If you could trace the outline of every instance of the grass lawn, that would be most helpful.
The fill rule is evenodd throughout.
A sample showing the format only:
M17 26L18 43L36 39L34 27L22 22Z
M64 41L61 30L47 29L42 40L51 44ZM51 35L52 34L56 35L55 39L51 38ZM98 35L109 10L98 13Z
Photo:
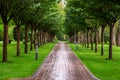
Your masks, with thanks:
M16 44L14 43L11 44L9 44L8 47L8 61L9 62L5 63L0 62L0 79L5 79L14 78L18 78L32 76L34 73L38 68L43 61L55 45L55 43L49 43L44 45L39 48L39 59L37 62L35 59L35 50L27 52L29 53L27 54L25 54L24 51L24 46L25 45L21 44L21 56L19 57L14 56L16 55ZM2 43L0 43L0 61L2 61Z
M107 57L108 59L108 45L105 45L105 51L104 56L100 56L100 44L99 46L98 53L96 53L93 51L92 51L88 48L82 47L84 46L79 45L79 50L77 50L76 52L75 47L76 49L75 44L69 44L69 45L76 54L82 61L91 72L97 77L102 80L120 80L120 47L118 47L114 46L113 49L113 60L106 60Z

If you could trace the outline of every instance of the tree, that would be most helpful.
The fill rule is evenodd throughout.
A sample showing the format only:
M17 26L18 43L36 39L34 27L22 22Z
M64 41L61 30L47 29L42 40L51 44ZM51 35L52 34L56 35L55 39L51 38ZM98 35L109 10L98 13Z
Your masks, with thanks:
M16 13L19 12L19 8L21 5L20 1L21 2L24 0L0 0L0 13L2 20L2 21L4 25L4 34L3 47L3 57L2 61L5 62L7 61L7 48L8 34L8 24L9 22Z
M19 8L19 12L17 12L13 18L13 20L16 26L16 31L17 35L16 33L17 37L17 40L16 38L17 42L17 49L16 56L20 56L20 35L21 37L20 32L20 28L23 22L23 19L26 18L24 17L29 15L25 14L27 11L28 9L29 11L30 2L27 0L28 1L25 0L18 3L22 4L21 5ZM23 16L23 14L24 14L24 15ZM14 29L15 29L15 28L14 27Z
M107 1L101 0L103 1L99 0L92 0L87 3L89 3L88 8L89 6L89 11L92 11L93 15L94 15L103 20L109 25L110 29L110 34L109 49L109 58L111 61L112 57L112 48L113 34L113 29L116 22L117 21L120 19L120 1L115 1L109 0L111 1Z
M116 37L116 42L117 44L115 45L120 46L120 19L118 22L118 25Z

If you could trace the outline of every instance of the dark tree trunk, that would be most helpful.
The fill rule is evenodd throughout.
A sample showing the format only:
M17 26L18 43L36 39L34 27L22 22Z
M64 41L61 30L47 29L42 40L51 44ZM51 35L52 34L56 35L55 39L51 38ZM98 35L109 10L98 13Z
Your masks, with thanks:
M43 44L45 44L45 32L43 32Z
M40 31L38 30L37 36L38 48L40 45Z
M33 27L32 27L31 31L30 42L31 40L30 45L30 51L34 50L33 49Z
M89 29L87 29L87 48L89 48L89 36L88 38L89 34Z
M84 33L84 45L86 48L86 39L85 30Z
M112 48L113 36L113 30L114 26L110 25L110 36L109 49L109 60L113 59L112 58Z
M2 61L5 62L7 62L7 48L8 36L8 24L4 23L4 34L3 47L3 57Z
M93 30L91 30L91 50L93 50L93 41L94 43L93 38Z
M36 47L36 29L34 29L34 50Z
M48 42L50 42L50 33L48 33Z
M98 31L99 30L95 29L95 52L97 52L98 48Z
M39 46L41 46L41 31L39 31Z
M81 38L81 43L83 47L84 45L84 33L82 31Z
M76 50L78 50L78 33L76 31Z
M98 44L100 44L101 43L100 38L100 28L98 31Z
M52 42L52 34L50 34L50 42ZM71 41L71 38L70 39Z
M23 52L27 53L28 51L28 25L26 25L25 28L25 51Z
M102 25L101 38L101 56L105 55L104 54L104 31L105 27L106 26Z
M41 31L41 43L43 46L43 31Z
M20 56L20 25L17 25L17 52L16 56Z
M116 37L116 46L120 46L120 20L119 20L117 32Z
M45 31L44 35L45 45L47 42L47 33Z
M40 32L40 45L42 45L42 32Z
M120 46L120 25L119 26L117 30L117 35L116 35L116 46ZM119 23L120 24L120 23Z
M42 44L44 44L44 32L42 30Z

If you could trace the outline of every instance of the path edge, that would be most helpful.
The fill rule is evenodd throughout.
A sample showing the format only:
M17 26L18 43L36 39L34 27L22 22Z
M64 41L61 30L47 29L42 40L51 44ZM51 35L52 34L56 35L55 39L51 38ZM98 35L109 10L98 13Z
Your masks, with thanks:
M94 75L92 73L86 66L83 62L77 55L71 48L67 43L68 48L69 47L76 57L77 57L84 67L92 77L96 80L101 80L98 78Z
M42 66L46 61L49 56L50 58L50 56L55 49L55 48L58 44L57 42L54 47L52 49L47 56L43 61L38 67L35 71L31 77L34 77L36 74L37 76L37 74L41 68Z

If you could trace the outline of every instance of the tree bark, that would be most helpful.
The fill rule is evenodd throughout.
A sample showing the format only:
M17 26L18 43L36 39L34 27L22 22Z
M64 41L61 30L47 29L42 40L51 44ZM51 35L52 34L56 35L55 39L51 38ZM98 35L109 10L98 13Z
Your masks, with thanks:
M20 56L20 25L17 25L17 52L16 56Z
M25 51L23 52L27 53L28 51L28 25L26 25L25 28Z
M8 36L8 24L6 23L4 23L4 34L3 47L3 57L2 62L7 62L7 48Z
M114 46L116 43L116 26L114 26L113 31L113 38L112 45Z
M89 48L89 36L88 38L89 34L89 29L87 29L87 48Z
M84 45L86 48L86 39L85 30L84 33Z
M76 31L75 35L76 33L76 50L78 50L78 33Z
M30 51L34 50L33 49L33 26L31 30L31 33L30 42L31 40L30 45Z
M41 46L41 31L39 31L39 46Z
M114 26L110 25L110 35L109 48L109 60L112 60L112 48L113 36L113 30Z
M84 45L84 35L82 31L81 36L81 43L83 47Z
M102 28L101 31L102 29L101 34L101 56L105 55L104 54L104 31L105 27L106 26L102 25Z
M45 32L43 32L43 44L45 44Z
M37 36L38 48L40 45L40 31L38 29Z
M93 30L91 30L91 50L93 50Z
M98 43L99 45L101 41L100 40L100 28L98 31Z
M34 50L36 47L36 29L34 27Z
M117 32L116 39L116 44L117 42L116 46L120 46L120 20L119 20Z
M40 45L42 45L42 30L40 33Z
M99 30L95 29L95 52L97 52L98 48L98 31Z
M120 46L120 20L119 23L116 36L116 46Z

